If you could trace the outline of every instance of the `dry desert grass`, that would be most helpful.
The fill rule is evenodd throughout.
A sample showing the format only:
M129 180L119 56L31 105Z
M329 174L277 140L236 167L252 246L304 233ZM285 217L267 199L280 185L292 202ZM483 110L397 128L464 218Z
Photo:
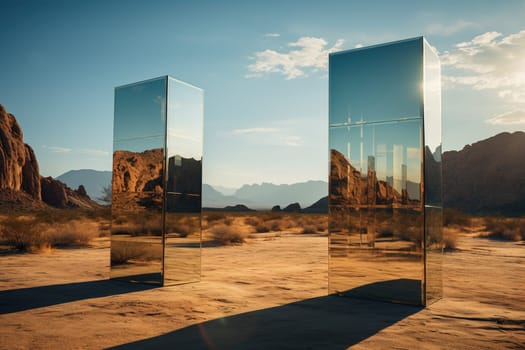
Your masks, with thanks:
M109 235L109 209L93 211L71 210L55 210L51 209L49 210L6 215L0 216L0 242L21 251L44 251L53 248L77 246L87 246L95 238Z
M245 239L248 234L266 233L273 232L273 233L290 234L310 233L327 234L328 224L328 219L327 215L321 214L308 214L292 213L270 212L255 212L239 213L217 212L211 212L203 214L203 230L211 230L218 225L228 226L232 226L236 228Z
M484 218L470 218L468 228L454 223L444 229L455 248L444 253L444 299L425 309L327 296L327 233L303 234L308 225L322 226L326 216L273 213L244 213L238 214L206 213L203 218L206 238L211 242L219 239L212 234L222 228L233 237L241 227L244 244L234 244L230 238L224 238L224 245L204 245L202 252L202 282L162 288L152 288L107 280L109 272L109 238L95 236L87 248L54 250L51 254L0 254L0 349L44 349L59 348L98 349L118 346L122 349L155 349L170 348L193 349L305 349L391 349L521 349L525 343L525 301L522 296L525 285L525 242L481 238L487 232ZM278 221L281 231L258 233L256 227L265 221Z

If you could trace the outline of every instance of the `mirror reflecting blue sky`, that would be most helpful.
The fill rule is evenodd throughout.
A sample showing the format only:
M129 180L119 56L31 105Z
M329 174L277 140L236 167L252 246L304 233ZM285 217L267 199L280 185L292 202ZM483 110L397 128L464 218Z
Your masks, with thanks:
M167 79L169 84L168 93L168 102L167 146L168 158L177 155L186 158L192 158L199 160L202 158L203 130L204 94L203 90L172 78L171 77Z
M165 135L166 121L166 78L164 77L115 88L114 141L119 141L139 138Z
M329 119L330 124L386 121L410 118L421 118L421 84L423 80L422 64L423 60L423 43L421 37L411 40L365 49L356 49L330 55L330 80L329 84L330 94L329 106L330 110Z

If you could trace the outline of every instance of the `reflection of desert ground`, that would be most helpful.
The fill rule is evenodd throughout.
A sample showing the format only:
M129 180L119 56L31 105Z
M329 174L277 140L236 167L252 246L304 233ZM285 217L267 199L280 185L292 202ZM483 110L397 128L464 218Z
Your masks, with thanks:
M426 309L331 296L327 297L327 237L314 234L277 234L269 233L252 234L244 245L222 246L204 245L202 258L203 273L201 282L162 288L145 288L138 285L106 280L109 274L109 239L99 237L91 248L57 250L39 254L5 254L0 256L0 348L11 349L96 349L122 345L126 348L220 349L224 348L297 349L342 349L352 346L363 349L403 348L408 349L523 349L525 342L525 246L523 242L505 242L475 238L473 233L460 235L458 245L460 250L446 254L444 260L444 299Z

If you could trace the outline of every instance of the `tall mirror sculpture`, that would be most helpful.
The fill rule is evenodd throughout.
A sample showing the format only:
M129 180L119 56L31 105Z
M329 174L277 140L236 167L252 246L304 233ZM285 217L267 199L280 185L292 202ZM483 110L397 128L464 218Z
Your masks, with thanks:
M423 37L335 53L329 56L329 137L330 159L329 205L329 289L330 293L426 306L442 296L441 257L442 253L441 148L441 99L440 64L437 55Z
M196 281L200 279L201 253L201 200L202 166L203 90L167 76L115 88L113 173L112 182L111 277L129 281L165 285Z

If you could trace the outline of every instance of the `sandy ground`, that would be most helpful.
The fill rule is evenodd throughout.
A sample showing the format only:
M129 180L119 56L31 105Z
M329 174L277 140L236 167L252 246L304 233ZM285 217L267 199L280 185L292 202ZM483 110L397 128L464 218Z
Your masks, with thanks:
M107 348L128 349L379 349L525 349L525 243L491 241L463 234L458 245L462 250L447 254L444 261L445 279L445 298L425 309L416 307L360 300L327 295L327 238L314 235L294 235L275 237L268 233L239 246L207 247L202 252L203 273L201 282L162 288L155 288L108 280L109 251L107 239L99 239L93 248L61 250L36 254L0 254L0 349L94 349Z

